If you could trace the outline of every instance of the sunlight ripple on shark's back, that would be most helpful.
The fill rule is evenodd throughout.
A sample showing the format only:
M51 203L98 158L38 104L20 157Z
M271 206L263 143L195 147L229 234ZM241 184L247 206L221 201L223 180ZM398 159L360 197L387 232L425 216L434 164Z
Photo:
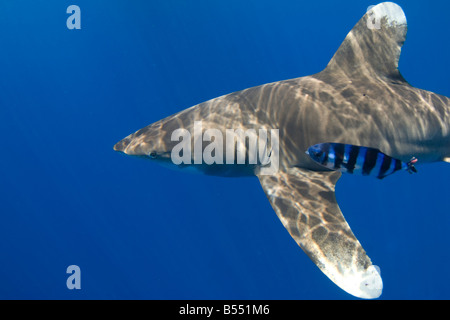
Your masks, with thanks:
M262 85L212 99L156 122L123 139L114 146L115 150L130 155L138 156L180 168L193 168L206 174L222 176L257 176L275 212L292 237L311 259L333 282L352 295L363 298L376 298L381 295L383 286L379 268L373 264L348 225L336 201L335 186L342 172L371 174L381 178L388 172L399 172L402 164L411 172L417 171L412 164L450 160L450 100L446 97L413 87L407 83L398 70L398 62L407 31L406 16L397 4L386 2L373 7L364 15L347 36L325 69L314 75ZM221 151L235 152L235 140L229 150L217 138L225 136L228 129L257 131L261 129L276 129L278 134L260 148L272 162L276 160L277 170L268 175L262 162L242 164L219 161L209 165L187 156L190 151L210 151L213 144L215 160ZM188 147L180 155L187 161L174 165L172 152L183 136ZM310 151L319 152L325 146L335 148L325 154L316 154L312 158ZM209 144L198 146L198 140L208 135ZM201 120L201 132L190 136L185 134L194 131ZM250 147L245 143L245 153L250 155ZM181 133L174 140L173 133ZM319 146L318 151L310 147Z

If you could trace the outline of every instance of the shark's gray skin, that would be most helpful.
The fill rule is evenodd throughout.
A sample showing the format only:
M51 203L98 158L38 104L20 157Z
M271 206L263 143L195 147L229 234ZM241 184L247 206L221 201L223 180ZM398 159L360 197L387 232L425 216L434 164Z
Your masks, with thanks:
M171 140L171 135L177 128L184 128L192 132L195 121L202 121L204 131L210 127L224 132L228 129L240 129L279 128L279 171L269 175L261 175L259 165L190 165L207 174L226 176L256 175L277 215L292 237L322 271L340 287L352 295L363 298L375 298L381 296L382 282L379 270L372 262L352 232L341 212L335 197L335 185L342 173L327 169L312 160L305 151L312 145L331 142L377 149L391 157L406 162L415 157L421 162L448 161L450 154L450 100L446 97L413 87L406 82L398 70L398 61L407 30L406 18L401 8L393 3L385 2L374 7L366 13L350 32L325 69L314 75L262 85L216 98L180 112L150 125L123 139L114 146L114 150L164 163L171 163L171 149L180 142Z

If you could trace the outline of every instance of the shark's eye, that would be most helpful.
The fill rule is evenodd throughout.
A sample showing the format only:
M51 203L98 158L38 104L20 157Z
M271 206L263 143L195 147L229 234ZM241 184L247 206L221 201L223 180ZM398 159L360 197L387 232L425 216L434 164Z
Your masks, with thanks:
M158 154L154 151L152 151L149 155L150 158L155 159L157 155Z

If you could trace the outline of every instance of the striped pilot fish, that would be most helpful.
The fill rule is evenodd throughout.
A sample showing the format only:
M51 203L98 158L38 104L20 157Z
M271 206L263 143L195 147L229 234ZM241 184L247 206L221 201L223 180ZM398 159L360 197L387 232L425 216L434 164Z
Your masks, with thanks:
M410 161L406 163L391 157L383 153L377 149L346 144L334 143L321 143L309 147L306 153L316 162L332 170L338 170L344 173L360 174L367 176L374 176L379 179L381 179L398 171L403 169L411 173L418 172L414 166L418 159L413 157Z

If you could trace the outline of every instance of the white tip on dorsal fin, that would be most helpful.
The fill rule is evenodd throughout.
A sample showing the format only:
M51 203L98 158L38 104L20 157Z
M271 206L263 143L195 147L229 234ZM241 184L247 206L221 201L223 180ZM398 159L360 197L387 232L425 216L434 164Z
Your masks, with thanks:
M399 80L404 81L398 70L398 63L402 46L405 40L407 31L407 22L403 10L397 4L390 2L385 2L369 8L366 13L349 33L333 57L325 70L333 72L343 72L350 77L373 77L374 73L380 76L389 78L393 80Z
M370 6L367 11L370 18L380 21L386 17L386 25L393 27L408 24L404 13L401 7L394 3L390 2L385 2L379 4L375 6ZM370 22L374 23L373 20Z
M449 163L450 163L450 157L446 157L442 159L444 160L442 161Z

